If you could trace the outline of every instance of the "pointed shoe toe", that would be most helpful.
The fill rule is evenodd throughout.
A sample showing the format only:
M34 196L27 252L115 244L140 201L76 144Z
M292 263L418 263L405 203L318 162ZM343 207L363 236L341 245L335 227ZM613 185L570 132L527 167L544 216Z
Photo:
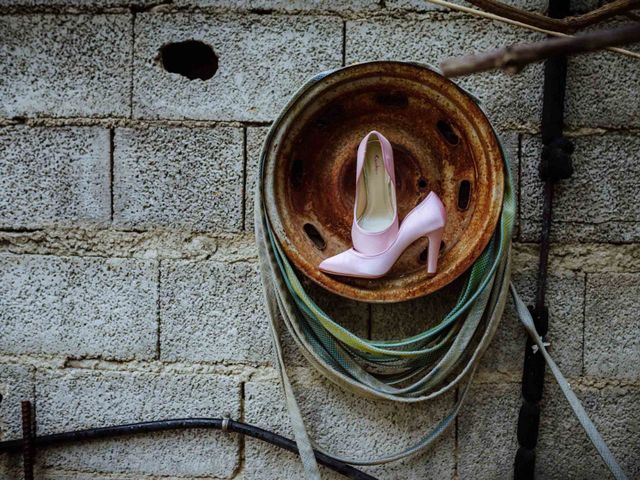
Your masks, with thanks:
M320 263L319 268L322 272L341 275L349 275L353 271L352 267L353 263L350 259L351 255L351 250L347 250L339 254L324 260Z
M427 268L428 274L436 274L438 261L446 217L446 212L443 204L435 192L431 192L420 204L407 214L400 227L394 242L383 252L373 255L366 255L354 250L353 248L325 260L319 265L319 269L326 273L346 276L366 278L378 278L388 273L403 252L417 239L424 236L428 237L428 263Z

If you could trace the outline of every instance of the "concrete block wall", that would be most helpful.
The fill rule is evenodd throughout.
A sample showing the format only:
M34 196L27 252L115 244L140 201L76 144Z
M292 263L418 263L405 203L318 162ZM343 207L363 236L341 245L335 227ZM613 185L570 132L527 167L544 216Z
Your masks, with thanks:
M228 415L288 435L292 435L273 361L270 336L261 296L253 234L253 191L260 145L281 105L305 78L319 71L376 58L436 63L446 56L538 39L542 36L435 8L416 0L220 0L0 0L0 369L0 440L20 437L19 401L28 398L36 403L39 433L171 417ZM631 479L640 477L640 319L640 212L636 203L640 156L640 82L634 61L603 52L569 61L566 132L576 141L574 177L558 186L549 279L551 351ZM47 450L38 455L37 472L41 479L262 479L301 478L296 457L261 442L216 432L190 431L116 439ZM495 340L486 355L457 423L431 450L402 462L365 470L382 479L494 479L511 477L525 336L509 304ZM355 397L328 383L308 366L290 339L285 339L285 350L298 395L312 434L333 452L349 455L384 454L415 440L453 406L457 391L429 403L409 407ZM516 76L490 72L459 81L483 101L509 152L520 201L514 252L514 280L526 300L533 297L542 190L536 174L540 151L542 67L535 64ZM607 479L606 471L550 378L544 396L537 478ZM389 307L346 302L310 286L319 303L356 333L374 338L415 334L444 312L455 298L457 284L432 297ZM220 62L213 78L192 80L165 70L158 56L164 44L197 39L212 47ZM0 454L0 478L21 478L19 457ZM519 6L544 12L543 0L512 0ZM575 2L576 11L594 8L598 1Z

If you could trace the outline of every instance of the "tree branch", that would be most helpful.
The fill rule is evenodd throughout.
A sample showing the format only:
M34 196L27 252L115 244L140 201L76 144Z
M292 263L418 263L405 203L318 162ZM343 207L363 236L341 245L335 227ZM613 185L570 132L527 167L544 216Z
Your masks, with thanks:
M448 77L460 76L497 69L503 69L515 74L528 64L540 61L550 57L562 55L575 55L631 43L640 42L640 23L617 28L592 32L583 35L572 37L555 38L535 43L513 45L508 47L488 52L449 59L442 62L440 67L444 75ZM640 53L624 51L632 54L640 59Z
M623 14L632 10L640 8L640 0L616 0L585 14L578 16L567 17L563 19L557 19L548 17L538 13L532 12L505 4L496 0L468 0L471 4L484 10L507 18L532 25L541 28L566 33L573 33L579 30L615 16Z

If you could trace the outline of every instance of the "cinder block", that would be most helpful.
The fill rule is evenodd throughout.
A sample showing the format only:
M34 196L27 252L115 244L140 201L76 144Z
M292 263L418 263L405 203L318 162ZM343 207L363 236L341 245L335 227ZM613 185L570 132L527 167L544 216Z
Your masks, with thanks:
M218 262L165 261L161 267L160 305L161 329L161 358L168 361L178 360L220 362L224 361L262 363L271 361L271 338L263 302L263 293L256 264L242 263L227 264Z
M104 224L110 222L109 130L92 127L31 128L20 126L0 128L0 227L19 228L35 228L58 225Z
M485 20L471 19L466 16L429 14L409 19L392 19L347 21L346 30L346 63L374 60L395 60L421 62L437 66L443 59L476 51L483 51L514 43L529 42L543 39L541 35L498 24L487 24ZM528 128L538 128L541 109L543 67L539 64L530 66L518 75L510 75L500 72L485 73L462 78L456 82L481 100L491 122L499 129Z
M520 385L515 383L474 383L471 387L458 419L458 474L461 479L488 480L512 478L514 456L517 448L516 428L519 408L521 403Z
M566 98L565 103L565 123L570 127L607 127L623 129L640 127L640 80L634 60L613 52L604 51L591 54L571 57L568 61ZM621 19L598 24L597 29L621 27L627 20ZM640 51L636 43L623 47L631 50Z
M48 468L44 465L40 465L36 464L34 474L36 478L40 478L48 480L113 480L114 476L109 473L103 473L59 470ZM128 475L124 474L118 474L118 480L143 480L154 479L154 477L142 476L139 474ZM168 477L173 480L177 477ZM15 478L20 478L18 473ZM22 463L20 459L18 463Z
M34 368L11 364L0 364L0 441L22 438L21 415L21 400L27 400L34 401ZM20 454L0 454L0 479L16 479L21 478L22 466L22 459Z
M114 222L120 226L143 228L165 227L201 231L215 231L236 232L242 229L243 161L243 133L241 129L221 127L213 129L195 128L164 128L118 129L115 136L114 171Z
M378 0L262 0L176 0L176 4L180 6L196 6L205 8L209 7L224 8L260 10L267 11L299 11L303 10L322 11L349 11L376 10L379 6Z
M14 7L35 7L39 9L46 8L54 9L68 7L73 7L75 12L81 9L99 8L128 7L132 6L141 7L149 7L157 4L156 0L0 0L0 6Z
M3 79L0 89L0 115L6 117L24 116L91 117L129 116L130 108L132 37L132 20L130 15L18 15L0 17L0 31L4 32L0 48L0 75Z
M551 379L545 387L541 417L539 439L536 457L536 477L552 480L573 480L613 478L582 428L558 386ZM602 386L598 388L571 384L572 388L583 404L586 411L629 479L640 477L640 458L637 447L640 443L640 423L638 419L638 406L640 402L640 388L636 386Z
M518 445L516 434L518 414L521 403L520 383L489 383L473 385L467 403L463 406L459 420L459 458L458 471L461 478L485 479L512 478L513 463ZM553 379L548 378L543 397L538 444L536 450L536 478L553 479L572 479L609 478L606 469ZM636 407L640 391L637 386L622 387L614 386L597 388L571 384L572 388L581 400L587 412L630 478L636 478L640 469L636 446L640 437L640 426L637 421Z
M583 348L582 344L585 295L584 292L585 278L584 274L551 272L548 279L547 296L547 303L549 310L549 332L546 338L550 343L549 351L564 374L578 376L582 373ZM481 370L486 371L494 371L519 375L522 371L525 343L527 335L518 317L511 298L509 298L499 327L491 344L481 362ZM527 305L532 304L535 297L536 283L536 271L514 270L513 281L520 296Z
M34 400L33 383L34 370L30 367L20 365L8 364L0 364L0 440L8 440L22 437L21 416L21 400ZM2 471L2 464L0 460L0 474Z
M12 354L63 355L74 357L98 357L112 359L140 359L151 358L155 355L157 322L156 315L156 289L157 265L151 260L79 258L30 255L6 255L0 255L0 303L4 306L0 312L0 352Z
M553 216L552 239L564 242L596 241L613 242L630 242L640 240L640 206L635 200L637 196L637 179L640 175L640 138L634 135L613 133L572 138L576 149L572 157L575 171L572 177L557 184L555 190ZM543 188L538 173L542 145L539 137L524 136L522 144L521 229L523 241L538 241L543 197Z
M254 200L257 186L258 174L258 168L262 146L269 130L269 127L257 127L255 128L247 128L247 152L246 175L245 202L246 206L245 213L245 229L252 232L254 229Z
M638 298L640 298L640 273L606 273L601 274L588 274L587 285L584 340L585 346L584 358L586 374L601 377L624 378L634 380L640 379L640 320L638 316Z
M342 65L342 21L336 17L274 16L248 15L238 16L178 14L140 14L136 20L136 41L134 67L134 113L136 117L260 121L272 120L288 98L311 74ZM217 72L208 80L190 80L179 74L166 72L158 59L160 48L167 43L184 41L191 39L199 40L211 46L219 60Z
M385 0L385 7L392 9L404 9L421 11L442 10L448 11L448 9L429 3L428 0ZM540 12L546 12L548 7L548 2L544 0L506 0L502 3L526 10ZM578 0L571 2L572 11L576 12L589 11L598 7L598 0ZM452 3L457 3L466 6L471 6L463 1L452 0Z
M301 382L294 386L310 435L323 447L336 454L360 458L376 458L396 452L416 442L446 414L453 404L453 395L448 394L434 401L411 405L370 400L344 391L326 381L319 382L318 374L306 375L312 382ZM433 447L414 457L380 466L361 468L377 478L430 479L445 479L454 477L454 433L452 428L440 438ZM245 416L247 421L291 437L292 433L283 395L279 385L264 382L249 382L245 389ZM246 463L245 478L262 480L288 478L302 478L303 472L299 459L291 454L253 439L246 439L245 451ZM326 474L323 478L341 478L336 474Z
M291 429L285 402L281 389L278 385L270 383L251 382L245 385L245 418L247 422L270 430L293 439L293 433ZM298 456L258 440L246 438L245 443L245 479L250 480L278 480L282 478L304 478L304 473ZM341 475L321 466L321 477L332 480L339 480Z
M37 373L38 429L43 433L144 421L192 417L222 417L226 411L234 418L240 417L240 389L236 379L206 375L156 374L82 371L73 369L61 371L42 371ZM230 478L239 464L239 437L209 430L182 430L153 434L145 434L53 448L43 453L45 465L58 469L94 472L130 473L180 476Z
M428 2L428 0L386 0L385 3L386 7L395 10L395 9L406 10L414 10L419 12L440 10L443 11L448 11L448 9ZM509 4L517 7L535 11L544 11L546 8L546 3L538 0L509 0L504 2L505 4ZM453 0L454 3L466 6L463 2Z

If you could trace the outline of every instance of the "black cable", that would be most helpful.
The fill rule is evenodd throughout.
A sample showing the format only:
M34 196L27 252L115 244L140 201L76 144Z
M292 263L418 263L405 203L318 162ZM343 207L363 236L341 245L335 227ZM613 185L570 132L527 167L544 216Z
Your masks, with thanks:
M554 189L554 184L561 179L569 178L574 173L570 155L573 151L573 144L563 136L564 122L564 104L566 88L567 57L552 57L545 62L543 104L541 127L543 147L539 171L541 179L544 183L543 204L538 273L534 306L529 306L537 332L543 339L547 335L549 318L546 297ZM540 403L543 393L545 369L545 361L541 354L533 350L534 344L529 336L526 340L522 380L522 393L523 401L518 415L517 436L519 446L514 459L514 480L533 480L535 475L535 449L538 438L540 411ZM549 0L549 17L562 18L570 14L570 0Z
M36 436L32 438L32 445L38 448L56 445L61 445L81 441L117 437L143 433L149 433L170 430L191 429L195 428L223 430L223 419L215 418L187 418L152 421L103 427ZM228 420L226 430L234 432L261 440L297 454L298 450L295 441L264 429L246 423ZM349 478L356 480L376 480L376 478L321 452L315 451L316 458L318 463ZM21 450L23 445L23 439L0 441L0 453L7 452L17 452Z

